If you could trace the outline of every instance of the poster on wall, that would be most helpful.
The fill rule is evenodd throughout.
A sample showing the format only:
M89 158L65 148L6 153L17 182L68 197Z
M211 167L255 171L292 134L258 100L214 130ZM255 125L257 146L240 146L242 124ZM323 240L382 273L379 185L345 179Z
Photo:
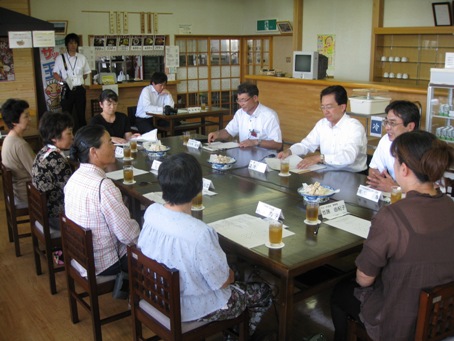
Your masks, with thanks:
M4 37L0 37L0 82L5 81L14 81L15 79L14 65L13 54L13 50L9 48L8 38Z
M325 55L328 59L328 68L327 73L332 76L335 69L335 35L333 34L322 34L317 36L317 48L319 53Z
M61 53L65 51L64 39L56 39L55 43L55 47L43 47L39 49L40 53L40 60L42 79L45 99L48 111L57 111L61 109L60 102L61 98L61 88L57 81L53 77L53 69L55 62L56 57Z

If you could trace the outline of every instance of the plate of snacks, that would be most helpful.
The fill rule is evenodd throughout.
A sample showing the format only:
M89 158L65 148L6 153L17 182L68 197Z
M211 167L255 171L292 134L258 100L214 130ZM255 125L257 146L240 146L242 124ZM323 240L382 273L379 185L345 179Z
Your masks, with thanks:
M311 201L328 198L339 192L339 190L337 190L331 187L326 185L322 185L318 182L313 183L315 184L308 184L304 183L303 182L302 187L298 188L298 193L302 196L307 200Z
M226 170L231 168L232 166L236 161L236 159L232 157L222 155L212 154L211 153L209 161L207 162L211 164L213 169L220 170Z
M156 157L162 157L166 155L167 151L169 151L170 147L163 145L162 145L160 141L156 142L152 142L148 141L143 143L143 148L149 153Z

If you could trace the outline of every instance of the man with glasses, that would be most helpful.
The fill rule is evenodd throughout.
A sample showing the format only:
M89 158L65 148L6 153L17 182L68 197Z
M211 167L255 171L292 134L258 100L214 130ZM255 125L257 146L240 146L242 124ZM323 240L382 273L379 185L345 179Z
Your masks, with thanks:
M299 143L294 144L287 150L278 154L278 158L285 158L292 154L299 155L304 155L315 152L316 149L320 148L320 153L304 158L296 167L303 169L320 162L338 170L344 170L354 172L361 172L367 169L366 163L367 139L364 127L358 120L352 118L346 114L347 102L348 99L346 90L342 86L336 85L323 89L320 95L321 109L325 117L318 121L310 133Z
M388 117L382 123L386 130L387 134L382 137L374 153L369 166L369 175L366 182L373 188L386 192L391 192L391 187L396 185L394 169L394 158L390 152L391 145L395 138L403 133L419 129L420 115L419 108L412 102L401 100L390 102L390 104L384 109Z
M139 131L142 134L146 133L157 127L153 127L153 118L148 114L163 114L165 105L174 108L174 101L169 91L165 88L168 78L166 74L162 72L156 72L151 75L150 85L143 89L139 98L136 114L136 124ZM164 125L168 122L162 120L158 121L158 125Z
M228 124L225 129L213 132L208 135L208 142L213 142L217 140L229 140L238 135L239 137L240 147L249 147L258 146L264 148L276 150L281 150L282 146L282 135L278 116L276 112L260 103L258 99L259 91L256 85L249 83L243 83L238 86L237 102L240 107L235 114L233 119Z

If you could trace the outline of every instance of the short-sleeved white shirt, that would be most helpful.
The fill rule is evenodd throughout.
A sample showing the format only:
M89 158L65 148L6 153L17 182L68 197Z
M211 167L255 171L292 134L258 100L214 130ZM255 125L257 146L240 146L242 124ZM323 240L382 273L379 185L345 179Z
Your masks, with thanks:
M376 169L382 172L386 169L395 181L394 165L394 161L395 159L391 154L390 150L392 143L389 139L388 133L380 139L380 140L375 151L368 167Z
M79 86L84 84L84 75L91 73L91 70L89 66L85 56L81 54L76 53L74 57L65 52L64 55L66 63L66 69L63 61L62 54L58 55L55 61L53 72L59 74L65 82L71 77L72 86Z

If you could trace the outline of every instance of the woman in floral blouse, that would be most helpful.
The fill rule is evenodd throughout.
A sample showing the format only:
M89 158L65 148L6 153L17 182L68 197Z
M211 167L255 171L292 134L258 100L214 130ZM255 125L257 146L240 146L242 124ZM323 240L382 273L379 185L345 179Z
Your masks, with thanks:
M63 189L72 174L73 170L71 165L62 151L69 149L74 139L73 132L73 122L71 116L66 113L62 113L46 112L40 120L39 127L40 134L43 140L44 146L37 154L32 167L32 181L38 190L47 193L48 199L47 203L50 227L59 230L59 214L64 210L64 194Z

